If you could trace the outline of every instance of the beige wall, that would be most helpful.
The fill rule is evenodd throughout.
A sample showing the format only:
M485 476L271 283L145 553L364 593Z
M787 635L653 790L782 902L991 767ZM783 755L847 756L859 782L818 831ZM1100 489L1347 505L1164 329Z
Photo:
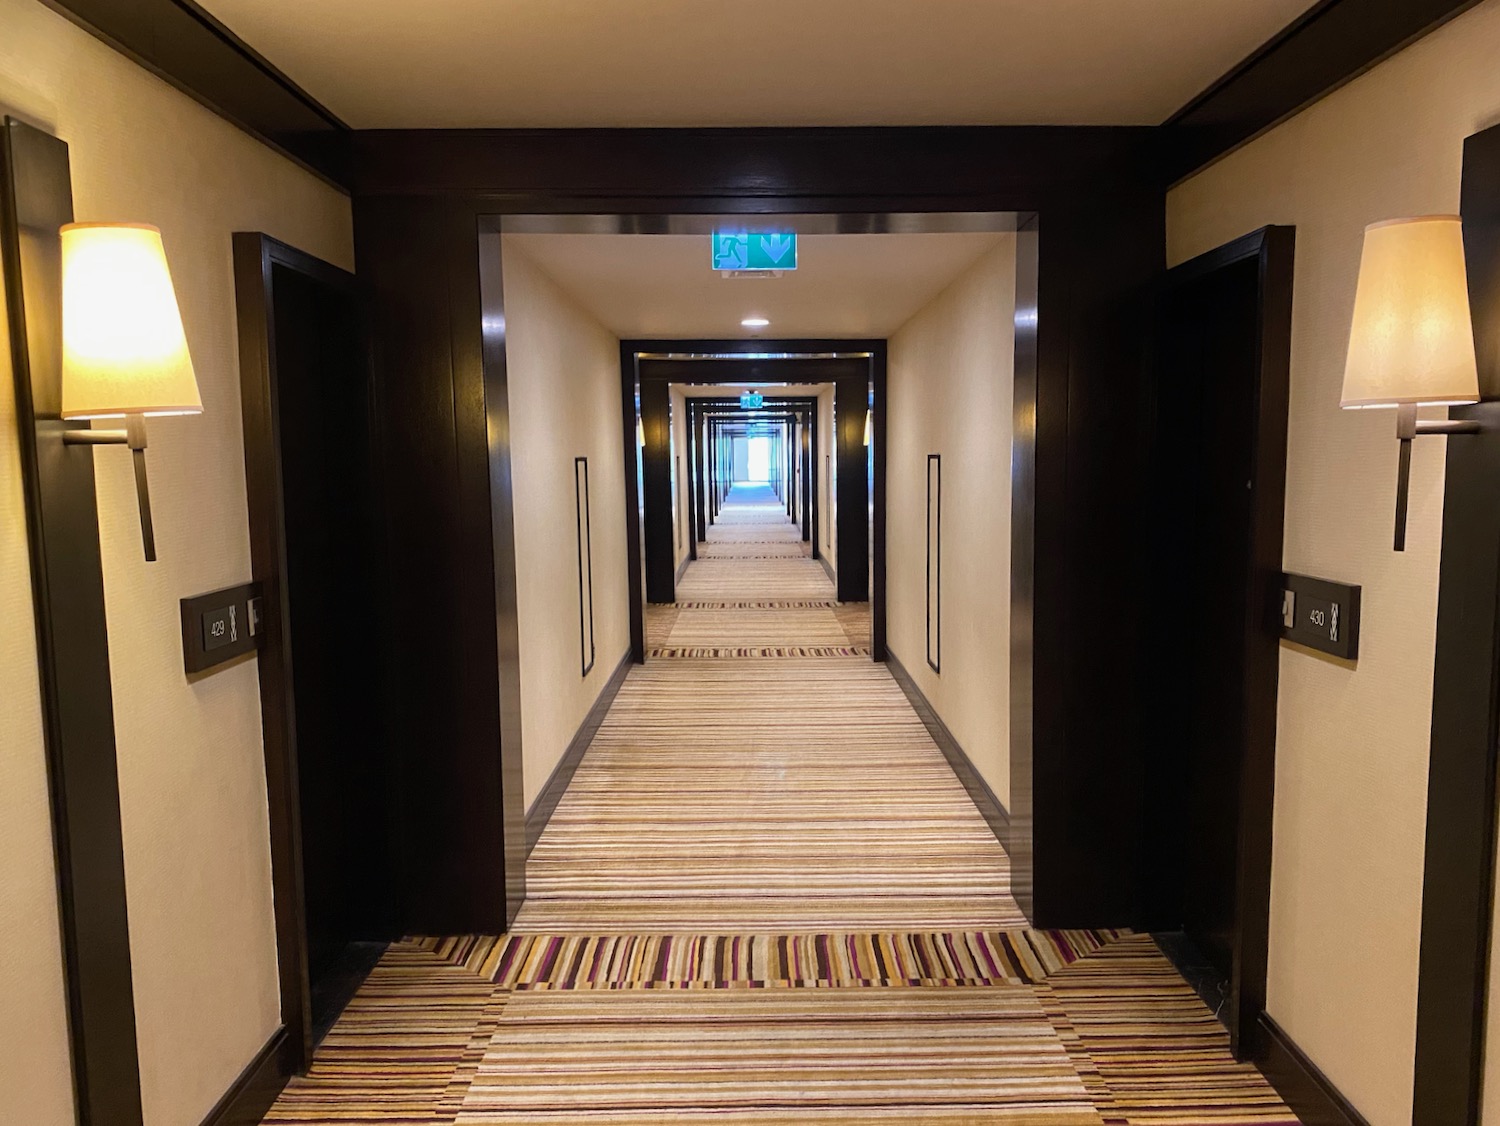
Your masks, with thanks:
M832 384L823 387L818 394L818 438L817 445L818 463L815 468L819 511L820 533L819 545L820 553L835 570L837 566L836 490L837 466L835 396Z
M0 290L0 993L7 1015L0 1023L0 1119L8 1122L62 1124L73 1120L73 1103L48 788L45 764L26 524L17 441L18 432L4 295Z
M1282 651L1275 825L1269 1012L1376 1126L1409 1122L1412 1091L1428 750L1445 445L1440 439L1415 443L1408 551L1397 555L1390 547L1397 451L1389 412L1344 412L1338 403L1364 225L1376 220L1458 210L1463 138L1500 118L1500 2L1490 0L1173 191L1168 202L1169 257L1174 264L1267 223L1295 224L1297 235L1285 560L1287 569L1363 583L1365 612L1360 660L1355 671L1291 650Z
M346 267L353 266L350 209L346 198L31 0L0 0L0 103L70 143L76 216L82 220L125 219L162 227L205 407L202 417L152 420L148 455L160 562L143 563L129 458L114 449L96 453L105 587L113 678L128 898L146 1121L151 1126L195 1126L280 1023L256 666L242 663L190 685L182 672L178 599L246 580L250 573L233 304L230 233L257 228ZM52 925L38 899L31 964L39 978L31 992L50 991L56 955L44 939ZM3 699L24 716L35 688L9 664L26 658L8 646ZM26 594L7 571L4 616L8 644ZM37 1082L44 1082L55 1020L38 1013ZM37 1033L25 1021L6 1022L27 1039ZM34 743L34 729L22 721L22 748ZM34 792L38 767L30 764L23 783Z
M1010 440L1014 362L1015 240L1008 234L890 338L888 358L887 556L889 645L1000 801L1009 806ZM941 601L941 675L926 662L927 506L927 456L942 454Z
M619 344L617 338L572 301L513 241L505 239L502 246L515 503L525 802L531 806L629 646L623 439L620 424ZM588 456L590 475L596 662L588 677L581 676L574 463L576 457Z

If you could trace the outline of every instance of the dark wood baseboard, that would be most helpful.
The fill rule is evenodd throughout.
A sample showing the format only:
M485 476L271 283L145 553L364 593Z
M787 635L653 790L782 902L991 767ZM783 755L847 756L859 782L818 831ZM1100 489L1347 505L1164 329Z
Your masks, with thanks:
M1010 816L1004 805L994 793L895 654L887 651L885 662L935 742L941 750L981 814L1003 847L1010 848Z
M571 781L578 766L598 730L633 664L632 654L628 649L602 690L526 816L526 854L530 854Z
M291 1046L284 1027L278 1029L251 1061L203 1121L202 1126L258 1126L296 1069Z
M1262 1012L1258 1021L1260 1043L1256 1061L1263 1074L1305 1126L1369 1126L1368 1122L1322 1073L1271 1017Z
M837 579L835 571L823 554L819 553L816 557L818 561L822 566L831 582L835 583L835 589L837 586Z

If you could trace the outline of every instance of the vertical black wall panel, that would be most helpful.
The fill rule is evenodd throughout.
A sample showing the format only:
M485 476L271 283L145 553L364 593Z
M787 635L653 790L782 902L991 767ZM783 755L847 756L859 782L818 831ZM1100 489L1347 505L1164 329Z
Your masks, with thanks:
M476 606L493 606L493 618L476 616L469 622L465 642L479 658L467 691L465 742L499 763L498 807L487 807L490 818L498 815L503 842L503 911L508 930L524 900L526 845L523 773L519 631L510 417L500 234L484 226L476 235L474 216L456 207L449 214L455 250L449 263L449 285L457 317L452 325L461 486L467 510L465 556L475 562L465 584L465 596ZM498 679L499 727L494 728L494 693ZM466 237L473 252L458 253L459 240Z
M1015 290L1016 298L1012 420L1009 691L1010 711L1009 749L1010 823L1006 843L1011 862L1012 894L1029 920L1035 918L1033 867L1033 765L1035 720L1034 705L1034 641L1037 481L1036 472L1038 368L1039 233L1036 215L1026 217L1017 233Z
M837 482L837 596L840 602L865 602L870 598L868 509L869 493L864 435L869 393L869 374L862 373L835 378L835 425L838 463Z
M640 407L645 439L643 452L644 509L644 548L646 564L646 602L651 603L670 603L675 601L674 514L672 494L672 469L669 385L664 380L642 381L640 392Z
M509 519L509 433L504 391L503 341L481 336L478 230L467 211L435 201L363 200L356 208L357 251L375 333L371 360L380 415L390 584L382 700L391 755L403 929L411 934L504 931L521 876L513 860L524 846L523 819L517 823L520 744L513 535ZM494 435L488 434L487 400L496 417ZM510 590L508 606L496 600L502 586ZM498 247L485 261L498 271Z
M0 156L0 260L3 267L31 565L43 724L52 815L76 1108L83 1126L137 1126L142 1114L109 655L92 447L65 445L62 434L73 425L61 421L61 252L58 227L73 220L68 148L64 142L7 117Z
M887 541L887 477L888 471L887 418L889 407L887 396L888 351L883 347L876 350L871 360L871 382L873 389L871 432L871 548L873 555L871 600L875 606L885 608L887 603L888 546ZM888 613L875 613L872 622L872 654L875 661L883 661L887 658Z
M1451 410L1450 417L1478 420L1482 434L1448 437L1427 805L1413 1115L1414 1126L1472 1125L1479 1121L1484 1066L1486 1009L1494 902L1497 781L1495 757L1500 737L1500 505L1500 402L1486 401L1476 406ZM1467 138L1464 151L1462 214L1481 393L1488 399L1500 397L1500 126Z
M1493 906L1497 723L1496 693L1500 678L1500 540L1500 402L1453 409L1450 417L1476 419L1486 427L1484 433L1448 439L1424 862L1424 885L1413 1112L1413 1126L1478 1124L1484 1062L1484 1015Z
M701 412L696 412L692 428L692 438L695 454L694 458L696 487L694 520L696 541L700 543L706 540L708 503L706 492L711 486L711 475L707 460L709 451L706 440L706 422ZM696 543L694 553L696 559Z
M1139 918L1138 865L1142 833L1142 750L1146 722L1129 673L1143 640L1142 613L1149 601L1143 527L1148 381L1143 332L1150 286L1164 265L1164 211L1159 194L1132 188L1129 169L1118 169L1118 190L1109 207L1062 203L1041 213L1035 430L1035 527L1032 618L1033 742L1031 785L1032 921L1038 926L1065 927Z

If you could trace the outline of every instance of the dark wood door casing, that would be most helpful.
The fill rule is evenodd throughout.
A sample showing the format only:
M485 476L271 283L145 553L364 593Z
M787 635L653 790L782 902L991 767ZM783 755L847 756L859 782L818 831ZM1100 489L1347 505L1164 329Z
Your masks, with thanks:
M383 701L391 743L428 749L411 781L430 832L417 837L400 879L413 886L407 930L489 933L504 925L505 878L478 860L505 853L508 802L499 774L513 769L520 738L500 721L514 706L498 686L516 680L513 631L498 602L513 555L495 551L509 461L492 475L491 460L507 457L508 418L486 388L486 323L497 323L480 296L481 237L496 240L502 216L571 213L636 216L640 225L678 213L1036 211L1035 397L1020 439L1034 450L1034 473L1022 500L1035 504L1035 521L1012 519L1035 582L1012 638L1013 666L1024 671L1031 706L1013 734L1014 849L1022 905L1039 925L1134 925L1138 920L1143 719L1128 679L1120 675L1140 649L1147 568L1136 540L1144 498L1145 311L1149 285L1162 270L1165 244L1163 194L1138 161L1141 130L1004 131L741 131L717 136L667 130L583 135L361 135L357 144L356 249L373 332L372 361L388 443L383 464L391 574L388 649L399 696ZM621 430L635 443L634 403ZM1108 182L1111 206L1098 206L1097 185ZM631 580L645 587L634 556Z
M1280 635L1279 618L1284 520L1295 231L1271 226L1169 271L1163 287L1152 439L1156 506L1149 534L1157 555L1153 573L1163 595L1152 629L1152 656L1141 673L1140 689L1157 718L1157 745L1148 777L1148 839L1143 874L1154 929L1185 929L1230 986L1224 1016L1237 1054L1255 1056L1266 999Z

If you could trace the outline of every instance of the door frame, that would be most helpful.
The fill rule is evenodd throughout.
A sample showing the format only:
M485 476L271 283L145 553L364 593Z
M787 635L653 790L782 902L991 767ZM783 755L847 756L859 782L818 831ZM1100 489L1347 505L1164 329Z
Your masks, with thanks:
M688 479L692 491L691 532L689 559L696 561L698 545L706 542L709 516L714 498L708 497L710 482L707 472L707 452L713 439L710 433L721 413L737 409L737 400L693 397L687 400L688 410L689 442L693 455L693 470ZM820 557L813 498L807 494L818 414L816 398L796 397L774 399L776 414L790 413L792 421L798 513L795 522L800 527L802 543L809 543L814 560Z
M871 556L856 562L865 596L872 608L872 657L882 662L886 655L885 429L887 345L884 339L667 339L621 340L621 400L624 443L632 653L637 664L645 661L645 610L649 581L646 541L652 531L645 499L653 483L648 466L664 464L670 429L660 410L670 384L711 385L757 378L753 362L739 372L718 369L760 360L775 366L774 380L794 386L832 385L835 389L834 456L852 465L856 446L861 470L850 487L862 494L862 502L850 507L849 519L865 527L857 542L870 546ZM852 360L865 362L859 401L874 413L871 421L874 467L866 482L863 411L841 419L838 410L839 384L855 380L849 373L815 371L817 365L841 363ZM660 363L676 366L671 380L654 373ZM675 588L675 582L667 583L670 566L663 568L657 583ZM644 433L648 456L643 456L636 434ZM652 371L643 373L643 361L651 363Z
M273 900L282 1023L290 1056L299 1072L307 1068L314 1052L303 874L301 818L289 604L284 595L287 567L284 492L279 432L273 267L290 269L359 300L354 275L260 232L235 232L232 240L249 536L253 578L262 584L264 637L257 657L267 790Z
M1281 641L1277 624L1283 575L1287 439L1289 407L1292 306L1295 257L1295 227L1269 225L1170 269L1164 277L1161 294L1246 262L1258 262L1258 339L1255 359L1257 416L1252 465L1251 547L1247 575L1243 694L1244 757L1240 769L1239 819L1233 964L1225 1021L1236 1058L1259 1058L1264 1050L1263 1020L1267 997L1279 669ZM1157 445L1172 436L1154 434Z
M424 155L374 136L362 153L355 242L372 325L372 365L383 432L388 566L427 583L390 583L388 629L422 644L393 647L391 672L408 690L383 708L392 764L418 799L397 815L403 851L401 925L408 933L498 933L525 891L513 509L501 241L505 233L702 233L720 222L789 222L809 232L960 231L1003 214L1017 233L1011 600L1012 887L1023 910L1041 927L1139 925L1139 746L1135 686L1119 672L1139 650L1141 626L1131 594L1147 576L1133 532L1143 500L1141 430L1120 420L1145 416L1146 305L1165 253L1161 187L1149 175L1129 134L1031 132L1014 157L1005 133L832 130L726 134L635 131L569 136L561 147L530 150L528 135L423 134L437 146ZM1101 210L1087 197L1102 176L1111 182L1111 207ZM1094 623L1087 645L1072 639L1074 619ZM733 140L733 159L722 160L721 141Z

